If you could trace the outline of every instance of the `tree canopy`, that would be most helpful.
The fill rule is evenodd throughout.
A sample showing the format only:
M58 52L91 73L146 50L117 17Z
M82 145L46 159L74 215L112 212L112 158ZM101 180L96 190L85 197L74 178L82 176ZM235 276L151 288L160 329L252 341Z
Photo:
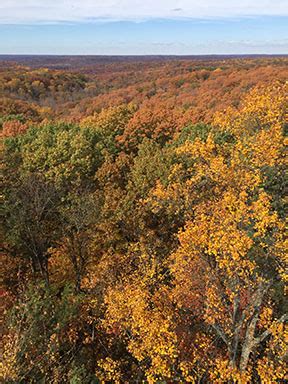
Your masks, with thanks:
M174 63L138 64L122 64L121 68L105 67L98 77L91 70L81 73L58 70L19 68L2 69L0 124L2 128L3 212L2 240L3 244L1 273L3 277L1 292L4 306L2 378L5 383L261 383L285 382L287 358L287 241L285 237L285 151L287 124L287 83L285 79L287 59L244 60L240 61L205 63L182 62L177 70Z

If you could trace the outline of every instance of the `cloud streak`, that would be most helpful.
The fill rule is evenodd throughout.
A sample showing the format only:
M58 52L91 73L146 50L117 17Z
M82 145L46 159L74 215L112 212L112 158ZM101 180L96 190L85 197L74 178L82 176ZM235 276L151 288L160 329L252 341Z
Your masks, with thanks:
M1 0L0 5L0 24L34 24L91 22L134 21L141 21L153 19L203 19L226 18L235 18L253 16L288 16L288 0L240 0L202 0L120 0Z

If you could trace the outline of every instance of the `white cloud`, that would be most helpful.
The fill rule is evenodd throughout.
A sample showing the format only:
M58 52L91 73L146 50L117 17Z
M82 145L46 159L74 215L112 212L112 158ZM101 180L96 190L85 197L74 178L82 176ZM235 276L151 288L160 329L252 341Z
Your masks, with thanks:
M255 16L288 16L288 0L0 0L0 24L23 24L46 23L74 22L89 21L106 21L125 20L138 21L156 18L170 19L181 18L191 18L200 19Z
M81 44L81 46L73 44L66 44L60 39L57 41L52 41L48 44L34 46L27 42L18 46L8 43L0 45L0 53L2 49L3 54L37 54L80 55L160 55L190 55L233 54L288 54L288 39L278 40L236 40L222 41L224 40L209 41L200 44L194 43L172 42L156 42L148 43L142 40L139 44L134 43L120 42L115 43L97 42L88 39Z

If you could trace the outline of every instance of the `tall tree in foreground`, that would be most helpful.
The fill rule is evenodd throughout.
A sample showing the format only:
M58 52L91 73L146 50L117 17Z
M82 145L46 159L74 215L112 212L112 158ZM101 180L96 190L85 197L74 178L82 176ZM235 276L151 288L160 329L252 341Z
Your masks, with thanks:
M265 382L274 382L278 379L284 379L285 341L287 334L284 329L284 324L287 318L283 304L285 277L285 257L284 224L272 207L272 199L265 190L265 178L262 171L267 167L275 167L283 162L284 148L283 127L285 123L285 86L277 84L267 89L261 88L253 91L246 97L239 111L235 110L217 115L215 121L220 129L233 135L236 144L217 145L210 134L206 142L195 141L193 144L187 143L177 150L189 154L194 160L193 175L188 182L191 190L191 186L197 191L199 184L209 180L210 187L203 199L193 208L193 216L179 236L180 247L172 256L171 267L175 283L173 295L180 311L189 309L199 319L203 322L202 330L209 335L209 343L218 345L220 349L216 356L211 356L210 378L214 382L250 382L257 376Z

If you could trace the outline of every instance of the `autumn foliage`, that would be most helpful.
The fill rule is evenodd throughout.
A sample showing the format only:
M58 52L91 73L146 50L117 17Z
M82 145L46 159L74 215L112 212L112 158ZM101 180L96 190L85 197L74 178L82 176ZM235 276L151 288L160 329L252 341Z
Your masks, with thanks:
M97 67L98 78L91 68L71 71L23 68L16 65L0 71L2 80L0 114L3 181L2 276L1 296L4 304L2 378L5 383L268 383L285 382L287 358L287 241L285 237L285 152L287 124L287 58L205 62L123 63Z

